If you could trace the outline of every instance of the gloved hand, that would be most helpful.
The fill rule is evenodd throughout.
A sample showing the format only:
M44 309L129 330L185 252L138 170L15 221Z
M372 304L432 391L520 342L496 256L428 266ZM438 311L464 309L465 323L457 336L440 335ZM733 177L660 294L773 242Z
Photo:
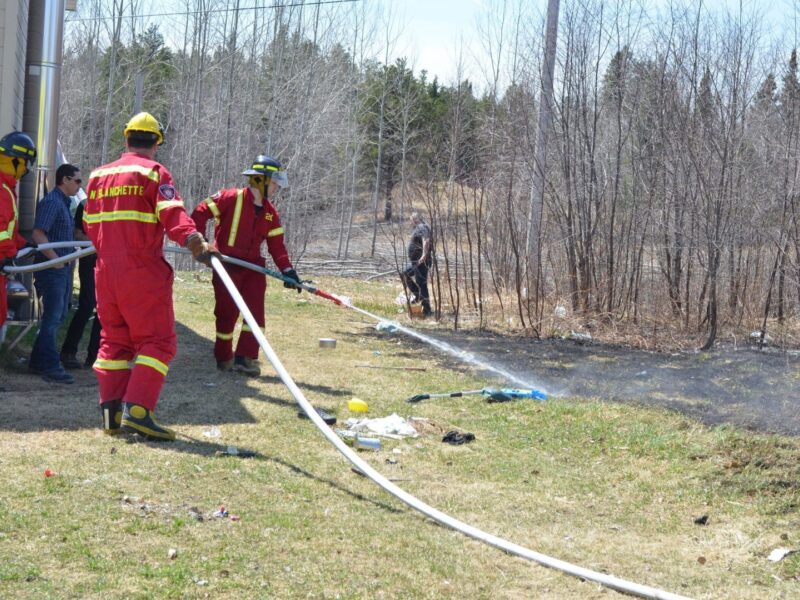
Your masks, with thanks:
M186 239L186 246L192 254L194 259L210 267L211 265L211 256L217 256L217 258L222 258L216 247L209 244L199 232L194 232Z
M295 269L291 268L283 271L282 274L284 277L289 278L295 280L298 284L302 282L301 281ZM292 288L296 289L299 294L302 290L302 288L287 281L284 281L283 286L290 289Z
M32 241L26 241L24 248L29 248L38 249L38 247L36 243Z
M5 267L12 266L12 267L17 265L14 264L14 257L5 257L2 262L0 266L0 270L5 269Z

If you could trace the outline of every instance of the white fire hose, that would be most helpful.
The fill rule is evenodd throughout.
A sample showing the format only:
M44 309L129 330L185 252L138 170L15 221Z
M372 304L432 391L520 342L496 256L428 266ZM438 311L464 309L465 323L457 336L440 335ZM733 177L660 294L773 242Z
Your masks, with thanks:
M595 582L615 590L645 598L664 600L690 600L686 597L632 582L575 565L531 550L483 531L448 515L434 508L392 483L361 458L334 433L317 413L293 380L270 345L219 258L211 256L211 265L224 284L266 356L280 378L304 412L332 445L358 470L383 489L409 506L439 523L480 541L512 554L579 578ZM21 258L37 250L64 248L81 248L73 253L41 263L24 266L7 266L2 269L8 273L26 273L50 268L91 254L96 251L89 241L72 241L68 242L52 242L21 250L15 258ZM168 247L164 249L185 253L183 249Z
M646 598L669 600L689 600L685 597L651 587L634 583L609 575L581 567L531 550L488 533L454 518L430 506L392 483L348 447L320 417L293 380L270 345L219 258L211 256L211 265L226 287L272 366L303 411L326 438L353 466L379 486L412 508L424 514L439 523L485 543L520 557L583 579L593 581L618 591Z
M44 243L34 247L25 247L18 252L14 259L21 259L37 251L48 249L80 248L72 253L43 262L20 266L7 266L2 268L2 271L9 274L20 273L30 273L47 269L87 256L95 252L95 248L90 241L67 241L63 242L52 242Z

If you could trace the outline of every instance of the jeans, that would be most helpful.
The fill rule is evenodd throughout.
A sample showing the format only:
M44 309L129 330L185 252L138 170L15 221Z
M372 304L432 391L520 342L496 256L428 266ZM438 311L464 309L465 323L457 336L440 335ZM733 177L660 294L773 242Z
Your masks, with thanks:
M404 283L415 298L420 301L425 314L429 314L431 311L427 281L429 267L425 264L420 265L415 263L409 266L401 273L401 277Z
M96 255L81 258L78 266L80 285L78 307L71 320L61 351L62 355L76 355L80 341L86 325L92 316L96 306L94 268L96 263ZM100 328L99 319L95 316L92 327L87 352L87 363L93 363L97 356L99 346Z
M43 373L48 373L62 370L59 353L56 349L56 335L59 327L67 315L68 305L69 278L71 274L70 266L66 265L60 269L48 269L34 273L34 284L38 295L43 304L43 312L38 334L31 353L29 367L33 370Z

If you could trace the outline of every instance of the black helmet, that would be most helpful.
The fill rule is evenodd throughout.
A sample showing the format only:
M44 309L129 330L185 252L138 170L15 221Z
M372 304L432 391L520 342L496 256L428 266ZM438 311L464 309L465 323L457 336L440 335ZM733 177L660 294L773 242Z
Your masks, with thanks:
M24 159L28 166L36 161L37 153L34 142L27 134L17 131L13 131L0 139L0 154Z
M250 168L242 172L242 175L265 175L270 176L275 172L281 169L281 165L279 161L267 155L258 155Z
M253 176L264 175L269 180L275 181L282 188L288 186L288 179L286 173L283 169L281 163L276 159L266 155L258 155L250 168L242 172L242 175Z

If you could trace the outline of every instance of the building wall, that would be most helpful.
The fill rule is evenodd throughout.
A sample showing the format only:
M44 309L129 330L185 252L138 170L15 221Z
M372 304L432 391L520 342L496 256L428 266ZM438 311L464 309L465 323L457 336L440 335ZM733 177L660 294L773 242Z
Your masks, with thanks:
M25 58L27 43L28 19L29 0L6 0L0 3L0 137L11 130L21 128L22 123L25 74Z

